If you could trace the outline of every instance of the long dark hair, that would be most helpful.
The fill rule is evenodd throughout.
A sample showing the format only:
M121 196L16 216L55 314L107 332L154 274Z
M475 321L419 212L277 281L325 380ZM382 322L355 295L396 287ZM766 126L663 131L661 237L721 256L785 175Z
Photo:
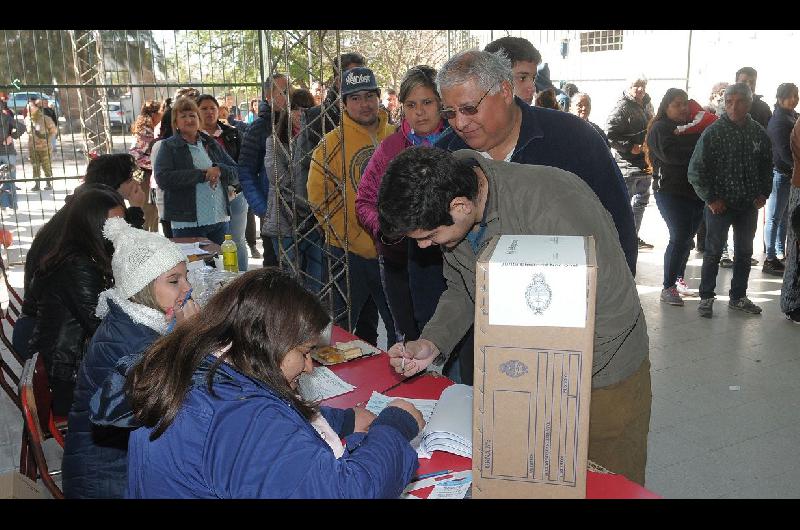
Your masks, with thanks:
M65 199L65 204L55 213L51 219L42 226L36 234L26 257L24 280L25 290L29 287L30 281L41 267L50 250L54 249L61 236L61 232L66 223L66 218L75 199L82 194L93 189L103 189L109 191L117 191L106 184L94 183L84 183L75 188L72 195L68 195Z
M688 101L688 95L684 90L677 88L669 88L663 96L655 115L649 122L646 129L646 134L644 142L642 144L646 162L652 174L653 166L649 148L648 139L651 130L654 124L660 120L667 119L666 111L673 100L677 97L682 97Z
M670 104L676 97L680 96L688 101L688 94L684 90L677 88L669 88L662 98L655 116L651 121L651 123L666 118L666 111Z
M217 354L230 345L226 352L221 353L209 371L206 380L209 392L214 395L212 384L215 372L223 362L229 363L244 375L264 382L281 397L291 403L305 418L310 419L318 410L318 404L304 401L291 389L280 369L280 364L287 353L303 343L316 338L331 320L316 298L289 275L271 266L245 273L216 293L198 315L179 324L172 333L157 340L144 354L142 360L129 374L126 387L135 416L144 426L155 427L149 439L156 440L174 421L191 386L194 373L209 354Z
M113 277L111 262L113 247L110 242L104 238L102 232L109 210L120 206L125 207L124 199L117 191L107 186L96 186L87 190L72 199L59 229L58 237L54 247L42 260L40 269L42 275L50 273L67 259L76 255L82 255L91 258L102 273L109 279Z

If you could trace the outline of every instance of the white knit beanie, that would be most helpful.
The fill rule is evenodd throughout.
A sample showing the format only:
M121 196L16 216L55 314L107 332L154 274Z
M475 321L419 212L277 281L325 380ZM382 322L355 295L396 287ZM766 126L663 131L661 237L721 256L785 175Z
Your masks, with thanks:
M116 289L122 299L127 299L139 292L153 280L187 259L179 246L169 240L159 233L133 228L123 218L111 217L104 223L103 236L113 242L114 248L112 267Z

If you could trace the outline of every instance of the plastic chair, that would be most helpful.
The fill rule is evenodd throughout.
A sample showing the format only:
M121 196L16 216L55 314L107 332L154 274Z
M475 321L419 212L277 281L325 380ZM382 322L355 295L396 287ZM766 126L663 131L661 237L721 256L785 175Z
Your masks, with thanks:
M42 445L43 441L52 437L63 448L64 444L63 431L58 427L59 419L53 416L51 407L52 397L43 361L37 351L32 358L25 362L20 380L20 400L23 412L24 426L22 434L22 439L19 471L33 480L40 478L53 496L58 499L64 498L62 491L55 483L49 471Z
M10 285L5 266L0 256L0 274L2 274L8 294L8 305L0 318L0 339L5 346L20 366L23 366L24 362L20 356L13 347L11 340L11 335L15 324L21 312L22 298L16 290ZM0 386L21 411L21 406L17 389L19 384L19 377L13 368L0 355Z

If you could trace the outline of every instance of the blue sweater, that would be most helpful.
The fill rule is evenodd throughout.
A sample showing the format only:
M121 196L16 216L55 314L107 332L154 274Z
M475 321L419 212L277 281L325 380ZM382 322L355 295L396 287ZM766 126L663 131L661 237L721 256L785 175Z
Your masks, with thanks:
M129 445L129 487L127 496L131 498L385 498L398 497L418 467L417 455L409 443L419 429L410 414L393 406L385 409L372 424L367 435L355 433L348 438L348 449L340 459L336 459L331 449L307 420L287 402L275 394L266 384L243 375L225 362L216 370L213 381L214 397L210 394L206 385L207 371L214 358L208 357L195 373L193 384L173 422L155 442L148 439L153 429L142 427L131 434ZM321 412L333 429L341 436L348 411L322 407Z
M576 116L559 111L526 105L521 99L515 96L515 101L522 111L522 121L518 140L510 161L523 164L545 165L562 169L577 175L589 185L613 219L625 257L631 272L635 275L638 252L637 240L630 200L622 175L607 146L590 125ZM435 145L451 152L471 148L452 130Z

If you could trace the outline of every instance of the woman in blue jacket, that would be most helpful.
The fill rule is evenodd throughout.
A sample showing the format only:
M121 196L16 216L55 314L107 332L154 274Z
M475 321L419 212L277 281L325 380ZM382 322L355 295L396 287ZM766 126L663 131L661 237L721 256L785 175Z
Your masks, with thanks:
M185 258L179 247L161 235L133 228L120 218L111 218L104 224L103 235L115 245L111 264L115 280L115 286L101 293L97 305L96 316L103 319L92 339L78 373L74 399L69 415L62 469L64 491L66 498L123 498L127 482L127 446L130 430L102 424L130 414L130 410L116 368L138 359L146 348L159 337L165 335L172 320L181 320L196 313L199 308L187 295L191 287L188 282ZM90 401L102 403L102 407L90 406Z
M127 386L135 418L144 426L130 434L128 498L397 498L418 467L417 455L409 443L424 425L420 412L407 402L396 399L376 417L364 409L331 409L306 401L297 394L300 375L312 371L310 354L330 320L317 299L287 274L271 267L247 272L215 294L197 317L177 326L172 334L157 341L129 374ZM347 435L346 448L339 440Z
M229 233L230 203L229 187L235 187L239 184L237 164L214 139L205 132L200 130L199 106L187 96L177 99L171 110L171 118L175 134L164 141L155 156L153 173L164 194L163 219L170 221L174 237L205 237L221 245L225 235Z

